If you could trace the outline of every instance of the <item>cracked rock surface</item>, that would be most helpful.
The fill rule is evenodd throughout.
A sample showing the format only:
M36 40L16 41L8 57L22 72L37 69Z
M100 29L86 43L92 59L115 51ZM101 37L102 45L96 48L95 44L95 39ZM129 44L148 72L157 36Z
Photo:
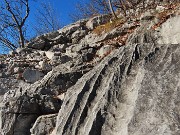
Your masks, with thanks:
M72 87L66 93L64 101L58 115L55 133L59 135L63 134L68 135L68 134L75 135L93 135L97 134L110 135L143 135L147 134L151 135L162 134L173 134L177 135L180 134L179 127L180 123L179 118L180 99L178 98L180 87L180 83L179 79L180 75L180 54L179 56L180 50L179 44L175 45L170 44L168 45L143 44L139 45L128 45L117 50L92 70L85 75Z
M180 135L180 129L180 41L179 43L180 31L178 26L179 14L174 14L166 20L158 20L157 16L148 11L139 18L133 19L129 22L125 22L119 26L113 28L108 32L102 32L99 36L95 31L99 26L104 27L110 20L109 15L96 16L92 18L78 21L54 32L45 34L35 38L26 44L26 48L18 48L8 54L0 55L0 135ZM162 6L157 8L159 13L167 8Z

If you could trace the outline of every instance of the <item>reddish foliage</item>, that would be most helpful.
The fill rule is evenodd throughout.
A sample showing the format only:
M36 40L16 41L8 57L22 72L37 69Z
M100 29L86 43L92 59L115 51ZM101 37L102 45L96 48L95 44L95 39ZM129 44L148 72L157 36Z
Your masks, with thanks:
M129 37L129 35L133 33L136 29L139 25L140 26L139 22L134 22L132 26L128 28L128 30L120 35L121 36L115 37L115 38L104 41L105 44L117 44L117 42L119 46L125 45L126 42Z
M154 30L159 27L165 22L172 16L173 16L173 11L176 11L178 8L180 4L178 3L174 3L172 4L168 4L164 6L165 8L165 10L164 11L157 14L157 17L160 21L158 23L151 27L153 30Z

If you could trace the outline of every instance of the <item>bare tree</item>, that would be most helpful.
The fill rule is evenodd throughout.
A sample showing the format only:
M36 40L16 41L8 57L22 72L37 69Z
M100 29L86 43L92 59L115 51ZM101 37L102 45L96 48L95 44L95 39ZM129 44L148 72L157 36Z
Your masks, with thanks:
M1 3L0 24L0 40L1 44L11 49L15 49L19 45L22 47L24 47L25 41L25 32L26 30L25 23L29 15L30 10L29 5L29 0L3 0Z
M115 12L116 9L121 9L126 17L126 10L131 7L132 9L132 5L130 0L91 0L87 3L83 4L78 2L78 4L76 6L77 12L73 14L70 15L73 21L76 21L83 18L88 18L93 16L94 15L103 14L107 14L111 13L116 20L118 18Z
M112 0L108 0L109 6L112 14L115 19L117 19L118 18L114 11L112 3Z
M93 16L95 15L102 14L106 14L110 13L110 9L108 4L107 1L108 0L91 0L86 3L77 2L76 7L75 7L77 12L73 13L70 14L70 16L72 20L72 21L76 21L84 18L88 18Z
M54 31L60 29L61 25L60 26L59 15L58 17L57 13L53 7L50 3L50 2L48 3L40 3L41 7L37 9L37 11L35 15L35 18L36 22L34 28L37 35L46 33Z

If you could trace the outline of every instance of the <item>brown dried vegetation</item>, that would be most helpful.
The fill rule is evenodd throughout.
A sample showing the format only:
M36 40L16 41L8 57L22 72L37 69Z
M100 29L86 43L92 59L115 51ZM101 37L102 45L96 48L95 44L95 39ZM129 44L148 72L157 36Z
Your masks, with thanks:
M140 26L140 18L143 13L142 12L140 13L130 17L133 20L137 20L133 22L129 28L123 28L122 26L126 23L128 19L124 17L122 17L107 23L96 27L92 32L95 34L99 35L99 36L103 34L103 33L107 33L111 31L116 28L122 28L124 29L122 33L121 33L117 36L113 38L104 40L100 42L102 43L106 45L106 44L114 46L114 50L117 46L118 47L125 45L127 40L132 33ZM180 14L179 7L180 7L180 3L172 3L174 4L170 4L164 5L162 6L166 8L163 11L159 12L154 12L154 17L159 20L158 23L157 23L151 27L154 31L157 27L159 27L167 20L176 13L176 14ZM98 58L102 59L108 55L112 52L112 50L108 52L102 57L100 57ZM97 57L99 56L95 56Z
M180 3L176 3L172 4L163 6L165 7L165 10L161 12L156 14L156 18L160 21L158 23L152 26L153 31L154 30L159 27L171 17L176 13L174 12L179 12L179 9L178 9L180 5Z
M103 33L107 33L111 31L112 30L117 27L121 27L125 22L126 20L123 18L118 18L120 19L112 20L112 21L102 25L96 27L93 31L94 34L101 35Z
M119 46L125 45L127 40L131 34L135 31L138 26L140 26L139 22L136 22L133 24L134 25L128 28L121 34L119 36L112 39L110 39L103 42L106 44L115 44L117 48Z

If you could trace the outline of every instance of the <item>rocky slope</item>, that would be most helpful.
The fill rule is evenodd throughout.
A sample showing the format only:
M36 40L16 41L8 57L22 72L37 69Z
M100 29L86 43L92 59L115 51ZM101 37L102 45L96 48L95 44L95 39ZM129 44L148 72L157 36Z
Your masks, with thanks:
M109 23L110 19L108 15L97 16L90 19L82 20L61 29L55 32L42 35L29 42L24 49L19 48L7 55L0 55L0 135L82 135L164 135L180 135L180 80L180 29L179 25L180 19L179 4L167 6L157 6L156 9L150 10L130 20L121 20Z

